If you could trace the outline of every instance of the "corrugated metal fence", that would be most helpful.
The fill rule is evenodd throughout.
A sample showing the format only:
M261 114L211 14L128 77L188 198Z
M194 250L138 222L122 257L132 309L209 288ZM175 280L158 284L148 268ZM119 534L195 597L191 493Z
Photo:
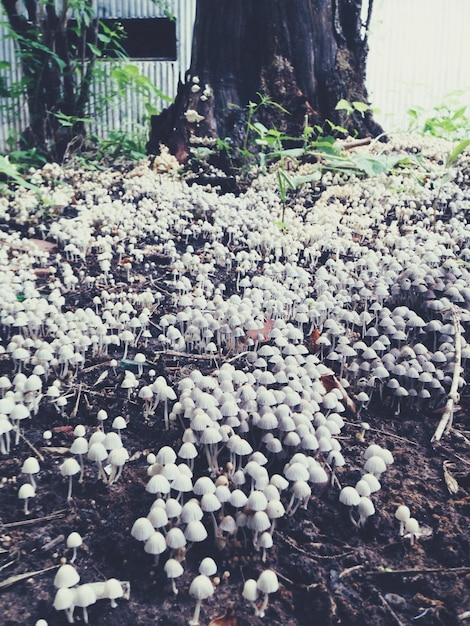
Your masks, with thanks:
M457 89L468 89L462 100L470 106L470 38L466 35L470 21L470 0L375 0L374 10L369 39L370 52L368 60L367 83L373 107L380 110L375 117L387 129L395 127L406 128L408 119L405 111L412 106L429 106L440 104L446 94ZM177 61L130 61L164 93L172 97L176 92L179 77L184 74L190 63L191 42L196 0L170 0L169 7L176 19ZM90 129L103 137L110 129L136 129L144 114L142 103L137 95L129 93L125 100L107 108ZM162 15L161 9L149 0L96 0L98 16L102 18L124 18L157 17ZM10 131L23 129L28 122L25 103L11 112L0 111L0 150L4 149ZM5 29L0 26L0 60L8 60L15 66L15 53L13 42L5 37ZM101 80L94 87L96 99L109 87ZM153 104L159 109L168 105L157 99ZM19 69L13 71L13 80L19 80ZM0 21L3 16L0 6Z
M171 0L167 3L176 23L176 45L177 61L129 60L131 64L137 66L141 74L150 79L155 86L164 94L173 97L176 93L179 77L183 76L190 63L192 35L196 4L196 0ZM112 99L99 117L91 106L89 114L93 121L88 127L90 131L104 137L112 128L135 132L145 115L143 103L137 94L129 88L122 99ZM123 18L163 17L164 13L161 8L150 0L96 0L96 11L98 18ZM18 132L26 126L28 117L25 101L19 107L9 110L0 110L0 150L4 150L8 138L12 131ZM10 61L14 69L11 76L12 82L19 81L20 71L15 61L15 48L12 40L7 38L5 28L0 25L0 60ZM101 80L95 82L92 89L91 103L105 99L111 85L105 81ZM160 110L169 103L155 97L151 104ZM0 4L0 22L4 17ZM99 61L105 65L109 61ZM61 0L55 0L58 5Z

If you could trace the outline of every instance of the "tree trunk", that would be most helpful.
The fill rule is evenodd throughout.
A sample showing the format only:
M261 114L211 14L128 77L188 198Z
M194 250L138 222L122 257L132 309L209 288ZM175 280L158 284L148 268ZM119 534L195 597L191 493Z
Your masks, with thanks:
M37 0L25 0L24 4L27 11L27 18L19 12L16 0L1 0L4 7L19 50L29 116L29 127L23 131L20 145L24 148L35 148L38 152L49 160L62 161L66 153L71 150L72 139L78 146L85 133L83 120L89 96L90 85L95 61L94 55L88 54L87 58L77 59L75 50L71 49L67 29L70 10L69 3L63 3L61 10L57 11L54 3L41 3ZM96 25L87 28L81 14L88 16L92 13L91 0L83 0L77 7L78 30L88 37L88 43L96 44ZM77 85L77 69L81 70L80 80Z
M208 0L198 0L194 27L191 65L172 105L152 120L152 131L148 147L149 153L158 153L160 143L166 144L181 162L188 158L191 145L197 143L199 138L230 138L232 148L239 149L246 145L248 103L259 102L261 97L288 110L287 115L275 104L257 107L256 120L291 137L301 137L307 115L309 125L328 134L326 120L346 128L350 133L361 137L378 135L383 131L372 119L370 111L349 113L334 109L340 100L367 102L365 71L367 52L367 29L371 14L373 0L369 0L366 22L361 21L362 0Z

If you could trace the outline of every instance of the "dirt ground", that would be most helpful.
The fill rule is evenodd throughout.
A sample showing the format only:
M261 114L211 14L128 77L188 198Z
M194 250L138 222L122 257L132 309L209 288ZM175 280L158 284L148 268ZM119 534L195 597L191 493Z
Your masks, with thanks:
M313 493L306 511L301 508L295 516L281 519L275 532L275 543L264 564L260 553L245 545L241 536L219 550L208 540L187 550L184 575L177 580L178 596L174 596L163 569L164 558L158 567L129 532L137 516L146 516L155 497L146 492L148 454L167 444L177 447L183 431L176 425L167 432L162 426L161 409L145 423L139 399L128 400L120 386L125 370L110 368L108 358L89 360L67 389L68 407L78 406L75 417L66 420L49 404L44 404L35 419L28 420L18 446L0 460L0 621L4 626L33 625L41 617L51 626L66 624L65 615L53 609L53 580L58 565L72 555L64 540L74 530L84 537L75 564L83 582L101 581L111 577L130 582L130 598L118 600L117 609L102 599L89 608L90 623L105 626L153 625L178 626L189 623L195 603L187 591L202 556L212 555L218 564L220 581L212 597L202 603L201 624L216 626L298 625L395 626L411 624L453 626L469 623L470 599L470 455L470 394L464 388L452 431L436 445L429 443L440 417L438 413L415 413L408 411L396 417L387 402L371 404L360 416L348 415L339 439L347 455L347 466L337 472L342 485L352 485L360 478L364 451L369 443L378 443L393 452L394 463L382 478L382 489L373 496L376 512L359 531L352 526L346 509L338 501L338 488L325 487ZM96 429L96 412L102 408L130 419L122 439L131 456L118 483L108 487L96 478L96 470L87 463L84 483L74 481L72 502L66 502L67 482L57 470L73 440L73 427L81 422L91 432ZM240 593L244 582L268 567L276 571L281 589L271 596L265 618L258 618ZM215 368L209 361L192 356L159 355L154 361L155 372L173 382L196 367L209 374ZM41 463L36 497L31 500L31 514L25 515L17 496L23 459L33 454ZM394 511L399 504L407 504L426 534L413 544L399 534ZM96 291L83 289L68 296L67 307L89 306ZM366 419L371 427L364 443L357 440L359 422ZM11 374L11 362L7 354L0 356L0 375ZM446 482L446 471L458 482L458 491L451 495ZM243 356L231 360L238 369L249 368ZM43 438L45 429L54 433L47 446ZM83 623L81 610L75 609L75 623ZM150 342L145 350L150 360L155 352ZM106 370L109 376L97 384L100 374ZM161 275L168 271L162 258ZM161 306L171 306L165 298Z

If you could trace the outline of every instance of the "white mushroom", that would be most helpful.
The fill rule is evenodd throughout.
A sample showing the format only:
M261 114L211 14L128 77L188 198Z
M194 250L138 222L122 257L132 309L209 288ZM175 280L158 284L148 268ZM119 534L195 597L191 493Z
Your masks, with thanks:
M203 574L200 574L195 577L191 583L189 590L190 595L196 599L196 604L194 613L192 618L189 622L190 626L197 626L199 623L200 609L203 600L213 595L214 591L214 587L209 577Z

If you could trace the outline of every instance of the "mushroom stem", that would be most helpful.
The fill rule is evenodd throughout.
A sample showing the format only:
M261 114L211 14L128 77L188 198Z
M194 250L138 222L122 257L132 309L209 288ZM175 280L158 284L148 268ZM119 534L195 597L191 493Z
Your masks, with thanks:
M28 508L28 504L29 498L25 498L24 507L24 514L29 516L30 512Z
M353 515L353 509L356 508L351 506L349 510L349 516L351 521L356 528L359 528L359 524L355 519Z
M199 625L199 618L202 601L201 599L198 599L196 603L195 610L193 616L193 617L190 622L189 621L190 626L195 626Z
M89 623L87 607L84 606L83 609L83 620L85 624L87 624Z
M102 480L105 483L109 482L105 471L104 470L102 463L100 460L97 460L96 463L98 467L98 478Z
M66 615L68 623L74 623L74 619L73 615L74 609L75 608L73 604L70 608L65 609L65 611L64 611Z
M268 605L269 594L265 592L264 596L263 601L261 605L258 610L258 616L261 617L261 618L265 616L265 611Z
M213 512L211 511L210 513L212 518L213 524L214 533L214 537L216 538L218 537L220 533L216 518Z
M68 501L72 500L72 475L70 475L69 478L69 482L67 498L67 502L70 502Z
M172 590L175 596L178 595L178 590L176 586L176 583L174 578L171 579L171 584Z

